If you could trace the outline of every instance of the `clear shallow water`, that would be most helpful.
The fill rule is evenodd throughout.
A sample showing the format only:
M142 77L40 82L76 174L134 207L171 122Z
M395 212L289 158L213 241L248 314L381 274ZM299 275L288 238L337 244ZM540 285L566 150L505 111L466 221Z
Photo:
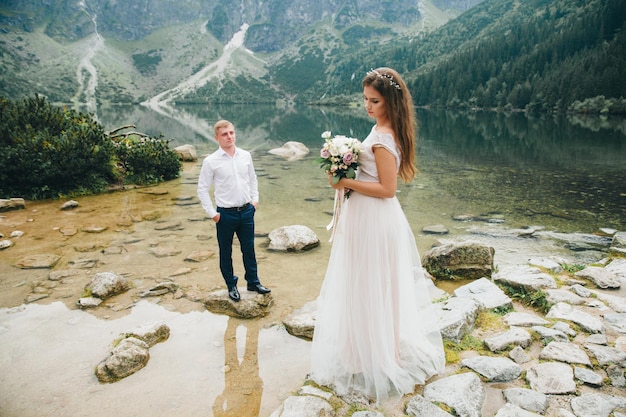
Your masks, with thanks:
M113 320L100 320L86 312L68 309L63 303L57 302L47 305L34 304L0 311L0 393L3 399L0 408L0 415L24 417L46 415L136 416L159 415L195 416L240 416L269 415L297 384L284 381L302 381L308 369L301 358L308 355L308 342L289 336L282 327L263 328L249 327L245 321L238 321L206 312L176 313L150 302L144 301L137 304L127 316ZM170 328L170 339L150 348L150 359L146 367L134 374L113 384L99 384L94 373L95 366L108 355L114 341L120 334L154 321L166 323ZM241 390L242 381L248 386Z
M560 231L592 233L602 226L626 231L626 120L556 116L529 117L516 113L428 111L418 110L420 124L417 157L421 172L412 185L400 188L400 197L415 228L419 229L437 220L449 224L450 216L458 214L501 215L512 228L537 224ZM176 119L161 115L139 106L103 109L99 113L101 123L110 128L134 122L138 130L174 139L173 145L191 143L202 153L213 150L211 126L218 118L226 118L234 122L237 128L239 145L252 151L257 158L262 158L261 167L280 165L283 170L273 174L268 196L277 204L293 204L295 192L323 189L323 178L312 162L322 145L321 133L326 130L362 139L368 134L372 123L361 108L331 108L304 106L280 107L266 105L176 106ZM305 160L283 163L266 155L267 150L280 146L288 141L303 142L312 152Z

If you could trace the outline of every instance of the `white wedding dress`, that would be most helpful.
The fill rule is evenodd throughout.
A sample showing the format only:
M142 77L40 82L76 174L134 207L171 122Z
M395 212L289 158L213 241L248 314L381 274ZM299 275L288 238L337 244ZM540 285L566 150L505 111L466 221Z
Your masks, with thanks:
M378 402L391 396L414 392L415 384L422 384L432 376L441 372L446 364L442 342L412 231L397 198L376 198L353 192L343 205L335 227L333 242L326 274L317 302L318 309L311 351L311 379L317 383L331 388L339 395L363 395ZM364 149L360 156L361 165L357 171L357 179L364 181L379 181L372 146L383 146L394 155L399 168L399 153L392 135L377 132L375 126L364 142Z

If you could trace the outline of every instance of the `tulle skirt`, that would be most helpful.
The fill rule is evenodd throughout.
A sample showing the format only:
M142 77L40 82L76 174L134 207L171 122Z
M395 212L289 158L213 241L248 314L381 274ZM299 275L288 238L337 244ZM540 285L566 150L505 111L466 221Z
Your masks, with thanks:
M341 214L335 226L334 240L324 281L317 302L318 308L311 352L311 379L321 385L328 386L340 395L360 394L378 402L391 396L414 392L416 384L424 384L427 379L443 370L445 359L441 337L432 308L430 296L412 231L397 199L379 199L353 192L349 199L344 202Z

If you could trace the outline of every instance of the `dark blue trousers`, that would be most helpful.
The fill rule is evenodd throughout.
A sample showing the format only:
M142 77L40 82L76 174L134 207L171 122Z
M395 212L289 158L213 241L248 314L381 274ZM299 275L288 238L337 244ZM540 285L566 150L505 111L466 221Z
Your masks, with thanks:
M230 288L237 285L238 278L233 273L232 248L234 235L236 235L240 243L245 273L245 279L249 285L259 284L254 244L254 217L256 209L251 204L241 210L222 208L218 207L217 210L220 214L220 218L216 225L219 250L220 264L220 270L227 286Z

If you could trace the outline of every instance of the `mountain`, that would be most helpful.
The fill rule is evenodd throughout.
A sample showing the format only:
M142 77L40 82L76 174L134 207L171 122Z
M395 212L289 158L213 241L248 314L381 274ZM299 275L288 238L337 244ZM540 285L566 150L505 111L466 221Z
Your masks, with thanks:
M299 61L299 50L311 42L325 42L319 50L326 63L335 53L340 54L361 45L379 45L394 37L409 33L415 35L436 28L481 0L440 0L442 11L427 1L407 0L382 1L378 0L241 0L236 7L216 0L152 0L140 1L88 0L64 0L52 2L32 0L11 0L0 3L0 94L14 98L43 94L55 103L142 102L169 90L171 101L174 88L205 71L205 78L200 80L198 88L188 88L174 92L178 101L206 101L218 92L234 101L272 100L285 94L298 94L298 86L285 79L285 85L275 83L270 70L290 60L296 67L309 64L309 60ZM235 50L230 53L231 62L216 64L235 35L243 33L243 42L231 44Z
M626 79L623 75L626 64L626 3L622 0L485 0L439 28L414 40L402 42L377 54L378 61L394 67L404 74L417 105L455 107L519 109L541 112L562 112L569 111L626 114ZM356 51L336 64L347 69L333 78L344 80L344 86L352 73L362 73L368 69L362 64L372 57L370 51ZM360 85L350 85L351 91L357 93Z
M158 110L169 103L245 102L272 102L280 100L333 104L353 101L360 96L360 79L368 69L383 65L394 67L404 74L417 105L455 107L521 109L529 111L587 111L626 113L626 78L622 75L626 62L626 8L623 0L374 0L241 0L235 7L213 0L146 0L140 1L92 0L10 0L0 4L0 95L15 98L41 93L54 102L95 107L97 102L142 102Z

